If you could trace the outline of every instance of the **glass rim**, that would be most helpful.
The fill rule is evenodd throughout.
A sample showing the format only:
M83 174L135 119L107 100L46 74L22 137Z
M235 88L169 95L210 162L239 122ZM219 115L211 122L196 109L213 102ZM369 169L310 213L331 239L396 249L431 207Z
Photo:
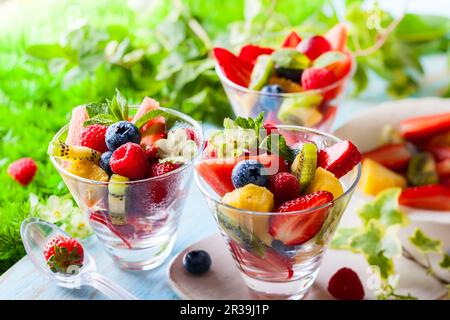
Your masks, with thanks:
M285 93L266 93L259 91L247 88L239 85L230 80L223 72L219 64L215 60L215 70L220 80L223 84L236 90L248 94L252 94L262 96L272 96L288 98L292 98L300 96L305 93L315 93L320 94L336 88L343 84L347 83L347 81L352 79L355 73L357 68L356 64L356 60L353 54L349 51L345 53L347 53L351 58L351 67L348 73L343 77L337 81L330 85L322 88L316 89L312 89L299 92Z
M174 170L159 176L155 177L151 177L143 179L138 180L122 181L114 182L114 184L132 185L137 184L163 179L169 176L180 172L186 169L195 163L197 159L201 156L204 141L203 132L201 125L194 119L176 110L160 107L160 109L166 112L173 114L192 125L196 129L199 134L199 142L197 148L197 153L194 158L186 162L181 166ZM84 178L74 174L68 171L58 162L56 157L49 155L50 159L52 163L58 171L65 174L74 179L87 184L98 185L102 185L106 186L110 183L109 181L105 182ZM58 141L59 137L68 130L69 124L66 124L55 134L50 142L50 144L54 141ZM139 105L130 105L130 108L137 109Z
M194 178L198 187L205 197L219 205L229 209L231 209L243 214L262 216L270 216L279 215L282 213L273 211L269 212L263 212L240 209L224 203L221 199L219 200L208 191L204 187L200 177L197 170L195 168L194 173ZM282 214L305 214L309 213L326 208L330 207L344 198L349 194L354 191L360 179L361 173L361 163L358 163L349 173L357 169L356 176L349 187L343 194L324 204L320 206L296 211L285 212ZM277 125L277 128L288 130L297 129L295 130L300 131L312 133L332 139L337 143L343 141L343 140L333 135L317 130L305 127L292 125Z

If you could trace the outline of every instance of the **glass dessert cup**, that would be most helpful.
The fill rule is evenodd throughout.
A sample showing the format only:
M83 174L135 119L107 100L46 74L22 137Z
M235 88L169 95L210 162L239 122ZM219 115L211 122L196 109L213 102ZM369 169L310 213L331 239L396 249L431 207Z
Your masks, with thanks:
M170 109L160 108L166 112L172 114L176 121L172 128L181 127L191 128L195 131L198 148L196 157L179 168L163 175L135 181L117 182L102 182L83 178L73 174L66 170L66 161L58 159L52 156L50 158L83 213L88 215L89 221L97 237L110 255L122 268L130 270L149 270L161 265L170 254L176 237L177 225L183 209L185 200L189 190L193 166L199 154L202 143L202 132L200 124L193 119L179 112ZM67 124L54 136L53 141L64 140L68 130ZM137 108L132 108L130 112L135 112Z
M321 206L309 209L282 213L278 212L259 212L243 210L225 204L196 171L195 175L196 183L205 197L230 252L245 282L256 298L271 299L301 299L312 285L319 271L321 260L358 183L361 171L361 165L359 164L344 176L339 179L344 189L344 193L332 201ZM273 239L269 231L270 222L273 217L281 215L301 215L302 225L307 225L313 221L321 223L313 227L316 231L314 235L304 240L300 245L292 246L286 246L281 241ZM277 127L280 133L286 137L289 146L304 141L312 141L321 149L342 141L336 137L311 129L295 126L281 125Z

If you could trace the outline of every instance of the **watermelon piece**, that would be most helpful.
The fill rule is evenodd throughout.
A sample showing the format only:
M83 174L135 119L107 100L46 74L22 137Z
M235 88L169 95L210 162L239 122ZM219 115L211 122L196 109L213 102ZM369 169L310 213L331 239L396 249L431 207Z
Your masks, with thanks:
M302 40L300 36L294 31L290 32L283 42L282 45L283 48L296 48L297 46L301 41Z
M198 164L196 168L198 173L213 190L221 197L227 193L233 191L234 189L231 178L233 168L237 163L239 161L238 158L223 158L219 159L209 159L203 160Z
M332 28L326 32L324 36L328 41L330 43L333 50L343 51L345 49L347 40L347 28L344 23L339 23Z
M242 47L238 56L241 60L251 63L253 66L255 63L257 58L261 55L271 55L274 50L271 48L266 47L262 47L255 45L251 45L251 44Z
M229 51L223 48L218 48L213 49L214 56L223 72L227 78L231 81L236 84L247 88L250 82L253 65L246 61L242 60Z
M85 107L83 106L78 106L73 109L69 126L68 133L66 140L66 144L71 145L77 146L81 146L81 133L84 128L84 122L89 119L89 117Z
M165 118L161 116L152 119L147 122L140 130L142 135L141 144L148 146L153 145L158 140L165 137L166 126L165 125ZM146 113L152 110L160 108L159 102L149 97L145 97L138 110L131 122L136 123L138 119Z

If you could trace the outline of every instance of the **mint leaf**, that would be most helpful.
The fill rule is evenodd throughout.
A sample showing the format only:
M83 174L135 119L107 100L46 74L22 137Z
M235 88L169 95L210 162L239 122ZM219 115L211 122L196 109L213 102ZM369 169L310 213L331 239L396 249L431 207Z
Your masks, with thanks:
M450 255L446 253L445 253L442 260L439 264L441 268L446 269L450 269Z
M101 114L108 114L108 105L105 103L90 103L85 105L85 108L88 114L89 118L92 118Z
M429 238L424 232L417 228L414 233L409 239L410 241L420 252L425 253L440 253L441 251L441 242L440 240L436 240Z
M87 120L82 124L85 126L87 126L95 124L99 124L107 126L111 125L116 122L117 122L117 120L113 115L107 114L100 114L98 115L93 117Z
M159 116L165 115L164 116L166 119L172 116L171 114L160 109L155 109L147 112L143 115L135 122L135 126L138 128L140 128L144 125L150 120Z
M116 94L115 99L121 111L122 119L126 121L128 121L129 106L125 98L121 95L120 91L116 88Z
M277 134L270 134L263 139L258 147L265 149L270 152L275 153L289 162L293 162L295 157L294 151L288 146L285 139L283 135ZM276 137L279 137L277 142Z
M379 194L374 200L368 203L363 206L358 211L359 216L364 223L364 224L368 224L372 219L378 220L383 226L388 227L394 225L406 225L408 221L407 217L403 212L399 210L398 200L401 190L397 188L393 188L384 191Z
M261 128L263 127L264 113L265 112L262 112L254 119L250 117L248 118L238 117L233 121L231 119L227 118L224 121L224 128L231 127L233 122L236 126L240 128L245 129L250 129L255 131L257 137L259 137ZM232 123L230 123L230 120L231 120Z

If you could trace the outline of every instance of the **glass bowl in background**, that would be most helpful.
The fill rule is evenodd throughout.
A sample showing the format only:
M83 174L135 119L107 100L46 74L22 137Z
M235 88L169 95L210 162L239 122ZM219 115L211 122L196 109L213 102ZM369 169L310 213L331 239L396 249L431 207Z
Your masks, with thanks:
M219 228L246 284L257 297L268 299L300 299L305 295L313 283L318 273L322 257L351 198L360 176L361 166L357 165L339 181L343 184L344 193L332 201L327 203L322 206L305 210L284 213L276 212L257 212L238 209L225 204L196 171L195 175L196 183L206 199ZM274 216L285 215L299 216L299 226L306 225L314 219L316 228L314 236L295 246L287 246L278 240L273 239L269 232L270 221ZM311 129L293 126L281 125L277 127L280 133L286 137L290 146L299 142L312 141L321 149L341 141L336 137Z
M179 112L170 109L160 108L166 112L172 114L176 121L170 129L178 127L191 127L195 132L198 147L196 157L179 168L161 176L135 181L109 183L86 179L71 173L65 169L65 161L51 156L50 158L83 213L87 214L91 225L97 237L110 255L122 268L132 270L147 270L155 268L164 262L171 252L176 236L177 226L191 182L191 176L194 163L201 152L202 140L202 132L200 124L193 119ZM64 140L68 130L68 124L54 136L53 141ZM117 205L118 189L123 196L123 203L124 209L118 210ZM135 112L137 108L132 108L131 112Z
M351 52L347 51L344 53L349 56L351 61L349 70L346 75L331 85L323 88L293 93L265 93L249 89L236 84L227 78L217 63L215 69L233 109L237 116L247 117L251 117L255 118L262 110L265 114L265 120L277 124L297 125L316 129L330 133L333 124L340 104L344 96L345 89L352 78L356 70L356 60ZM275 34L269 36L256 39L250 43L257 45L265 46L273 48L279 48L285 35Z

